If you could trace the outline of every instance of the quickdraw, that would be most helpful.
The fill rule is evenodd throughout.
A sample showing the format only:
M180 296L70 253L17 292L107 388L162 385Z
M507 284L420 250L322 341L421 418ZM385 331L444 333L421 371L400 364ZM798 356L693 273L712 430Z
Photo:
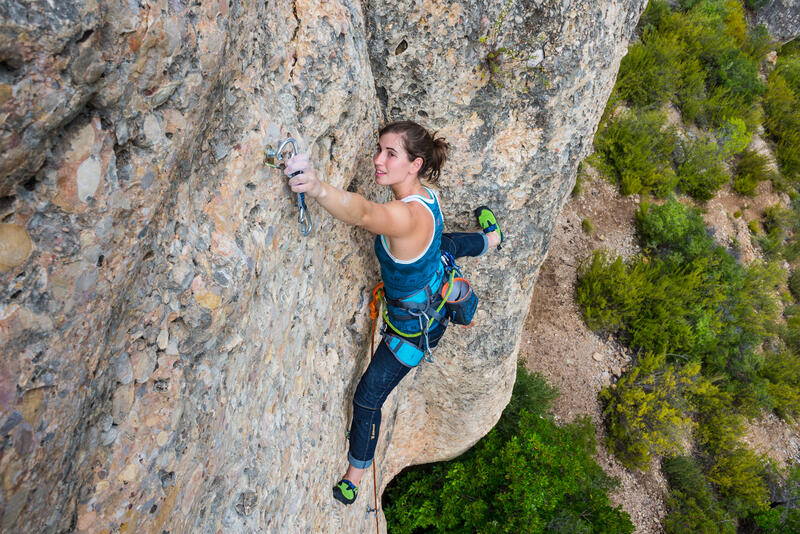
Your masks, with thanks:
M291 144L292 148L292 152L289 158L294 157L298 152L297 142L291 137L282 141L277 150L273 150L270 146L265 152L265 158L264 163L269 166L275 168L284 169L285 165L283 156L283 152L287 145ZM310 218L305 201L305 193L297 193L297 204L299 211L298 221L301 226L301 232L303 236L309 235L313 228L313 223ZM270 161L278 158L283 162L279 166ZM289 175L290 178L301 173L303 171L298 171Z

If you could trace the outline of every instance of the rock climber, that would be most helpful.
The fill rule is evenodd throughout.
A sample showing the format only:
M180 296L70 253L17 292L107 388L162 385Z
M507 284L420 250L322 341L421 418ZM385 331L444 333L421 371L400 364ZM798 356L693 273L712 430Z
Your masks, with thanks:
M443 233L443 219L437 195L422 183L423 178L429 185L437 182L449 148L444 138L431 135L425 128L411 121L399 121L381 128L374 158L376 183L392 188L394 200L383 204L370 201L356 193L344 191L319 180L306 154L298 154L288 161L285 169L292 191L312 197L334 217L348 224L360 226L376 234L374 249L379 262L392 329L384 327L382 339L357 387L353 402L353 416L349 436L348 467L343 477L333 488L333 497L347 505L355 501L362 476L373 460L381 422L381 407L392 390L410 370L420 362L426 350L437 345L447 326L447 320L435 314L436 299L441 304L440 290L447 281L443 272L442 251L447 252L455 258L481 255L504 240L493 211L483 205L474 211L483 232ZM424 312L425 322L418 317Z

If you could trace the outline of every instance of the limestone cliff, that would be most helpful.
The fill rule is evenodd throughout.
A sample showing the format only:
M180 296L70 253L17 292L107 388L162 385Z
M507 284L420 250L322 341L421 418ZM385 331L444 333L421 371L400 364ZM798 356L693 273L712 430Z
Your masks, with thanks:
M586 154L627 43L646 0L563 0L382 2L346 0L249 3L175 0L47 2L9 0L0 4L0 413L1 530L19 532L318 532L372 529L370 476L356 505L346 509L331 499L330 488L345 467L346 435L354 386L368 361L368 292L379 279L368 233L339 223L311 203L314 232L302 238L293 199L279 171L263 166L264 150L292 134L309 153L326 181L382 202L388 196L371 182L371 155L377 127L386 118L409 117L440 131L454 147L439 188L449 230L474 229L470 209L481 202L498 208L508 240L501 253L463 264L482 300L474 327L449 329L435 360L414 370L387 402L377 459L379 491L406 465L449 458L465 450L492 427L511 393L519 335L538 268L545 256L556 216L573 184L577 164Z

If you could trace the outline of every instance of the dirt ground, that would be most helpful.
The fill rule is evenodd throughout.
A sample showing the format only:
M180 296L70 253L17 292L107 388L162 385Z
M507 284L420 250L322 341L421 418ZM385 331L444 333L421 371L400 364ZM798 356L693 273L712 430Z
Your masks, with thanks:
M629 513L638 534L663 533L661 522L666 513L667 486L656 461L646 473L625 469L603 446L602 410L596 396L602 387L615 381L630 365L634 355L614 339L602 339L585 326L575 300L575 282L578 264L594 250L604 247L613 256L629 257L639 251L635 236L634 215L640 200L638 196L621 197L612 185L601 179L589 168L589 176L580 195L570 199L557 219L555 233L532 296L531 307L522 338L520 353L529 370L541 373L562 392L553 405L557 421L568 422L583 414L589 415L598 428L598 462L608 474L619 479L620 485L612 495L613 501ZM714 227L715 239L727 247L732 239L738 240L742 262L758 258L758 250L750 244L747 222L760 216L765 206L776 202L778 198L769 188L769 184L761 184L758 199L744 199L726 188L707 204L704 219ZM800 461L800 428L787 425L774 416L766 415L760 420L750 422L746 441L758 452L766 454L783 466L788 461ZM590 220L595 229L587 233L581 224L584 219ZM742 217L733 217L737 210L743 211Z

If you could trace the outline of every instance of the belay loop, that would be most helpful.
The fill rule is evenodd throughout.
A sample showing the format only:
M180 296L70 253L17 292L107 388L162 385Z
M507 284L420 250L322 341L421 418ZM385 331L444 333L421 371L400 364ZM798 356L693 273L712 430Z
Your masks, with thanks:
M301 226L301 232L303 236L308 236L313 228L313 224L310 218L305 201L305 193L297 193L297 204L299 211L298 221ZM281 142L276 152L272 153L271 149L267 150L266 157L275 157L283 159L283 152L287 145L291 144L292 152L289 158L294 157L298 152L297 142L290 137ZM290 178L301 173L303 171L298 171L289 175Z

